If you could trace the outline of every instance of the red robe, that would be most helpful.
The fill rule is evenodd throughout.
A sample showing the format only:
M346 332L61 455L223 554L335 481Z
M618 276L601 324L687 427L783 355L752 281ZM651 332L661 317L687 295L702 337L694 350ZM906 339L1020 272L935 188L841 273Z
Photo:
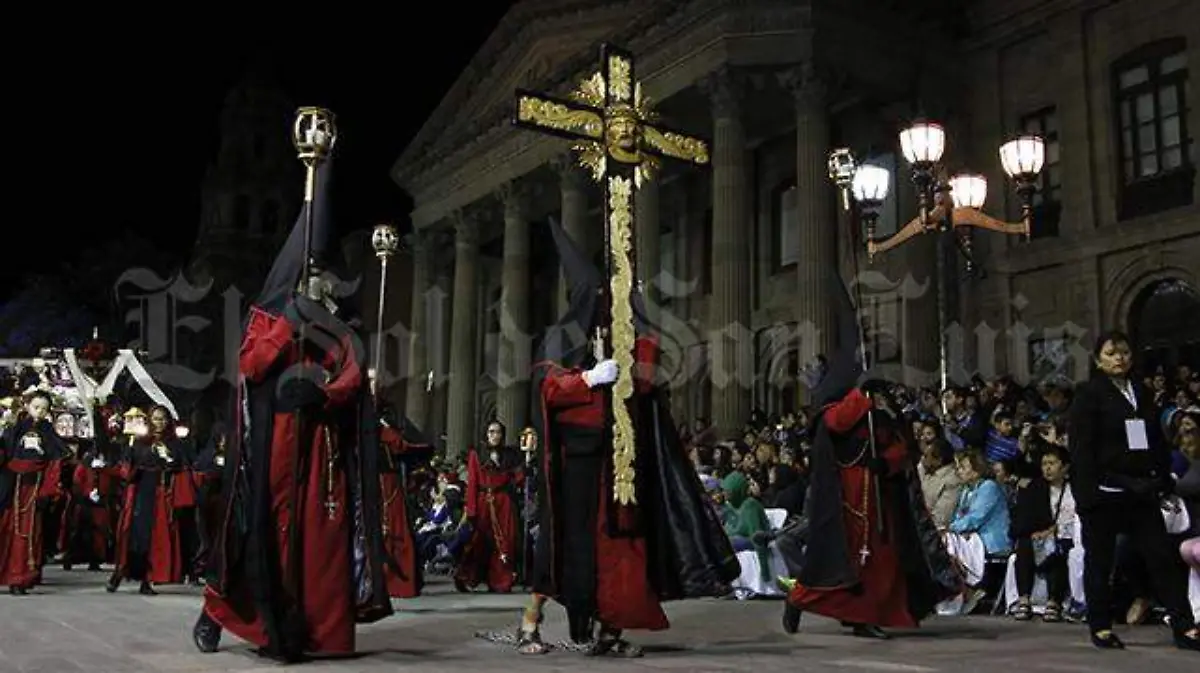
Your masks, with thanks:
M467 491L464 504L467 516L474 523L471 535L463 549L455 578L469 588L485 582L491 591L501 593L510 592L518 574L517 556L522 547L518 513L519 507L513 496L523 484L523 473L507 469L499 469L490 463L481 464L474 448L468 451L468 470Z
M410 520L407 511L407 503L401 472L397 469L389 469L380 473L382 504L381 520L383 529L384 552L388 560L385 570L387 591L392 598L411 598L420 595L420 585L417 553ZM401 455L413 449L426 448L409 445L403 438L401 433L390 427L384 426L380 430L380 442L384 451L391 456Z
M336 441L337 429L319 422L308 422L308 435L299 439L296 412L274 412L270 457L270 492L272 515L277 525L278 575L287 587L294 579L302 589L302 609L307 626L308 644L304 651L314 654L352 654L355 649L356 611L351 547L352 531L344 458L338 454L353 447L328 446ZM284 318L253 308L238 358L240 371L249 383L261 383L270 375L298 362L298 354L292 340L293 326ZM266 627L250 596L243 592L222 596L210 586L205 593L204 611L229 632L262 648L268 645ZM323 367L338 374L323 387L329 410L356 403L362 380L360 366L349 343L329 348ZM291 568L291 527L300 526L299 568ZM298 445L306 454L308 469L297 484L294 477ZM326 469L332 459L335 469ZM294 514L299 496L299 514Z
M648 579L645 539L637 537L610 537L607 519L608 501L612 493L612 470L609 461L604 461L606 466L598 476L600 500L595 530L597 619L602 623L614 629L663 630L669 628L669 622L654 589ZM595 428L601 428L605 421L605 394L603 390L589 388L583 378L583 370L578 368L564 368L552 363L539 363L548 369L540 389L546 417L543 427L549 427L550 422ZM638 337L635 349L636 373L636 392L645 393L651 388L657 352L657 340L647 337ZM554 511L557 494L552 487L547 493L550 510ZM548 450L543 457L543 470L550 475ZM563 446L558 446L559 460L569 460Z
M80 561L102 563L107 560L108 541L113 533L113 523L115 519L114 497L120 492L121 469L116 466L106 466L102 468L92 468L89 460L76 464L72 480L71 495L65 512L59 547L69 554L87 549L87 558L67 557L74 562ZM94 489L98 492L100 503L94 503L89 497ZM86 539L77 541L73 546L72 540L77 534L86 535Z
M152 439L137 439L131 448L132 458L121 465L120 473L126 483L120 516L117 528L114 578L127 578L131 570L135 507L138 501L139 487L147 488L153 479L153 511L150 526L150 547L146 559L148 566L143 579L154 584L176 584L182 582L184 571L178 522L174 512L193 492L185 472L173 472L164 466L153 452ZM175 461L182 460L181 452L174 451Z
M896 542L895 516L884 516L886 536L880 534L877 519L880 503L876 496L869 468L861 460L852 465L839 467L848 558L859 567L859 586L819 589L797 585L787 599L802 610L849 623L898 628L914 628L918 623L909 612L907 588ZM844 435L858 425L870 408L872 402L857 388L842 400L824 409L824 421L832 435ZM901 438L886 444L878 444L891 475L904 470L907 453ZM865 440L868 431L863 427L856 435ZM869 552L864 559L862 552L864 548Z
M38 500L51 498L61 495L60 460L41 460L24 457L6 459L0 453L0 469L15 474L15 485L8 503L0 514L0 585L28 588L39 582L44 552L43 517L38 508Z

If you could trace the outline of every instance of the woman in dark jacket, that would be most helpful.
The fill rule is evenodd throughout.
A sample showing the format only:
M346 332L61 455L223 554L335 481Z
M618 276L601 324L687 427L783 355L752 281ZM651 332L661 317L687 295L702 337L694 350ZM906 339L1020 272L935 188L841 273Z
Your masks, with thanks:
M1085 555L1084 581L1092 643L1098 648L1121 649L1125 646L1112 630L1111 581L1117 535L1129 534L1143 557L1156 594L1170 616L1175 645L1183 649L1200 651L1200 632L1196 628L1188 600L1186 580L1178 570L1177 554L1168 537L1160 507L1161 498L1172 491L1174 485L1170 473L1170 453L1159 432L1151 396L1129 377L1132 355L1128 337L1116 331L1100 336L1093 353L1095 369L1090 380L1081 387L1071 408L1069 442L1073 475L1072 488L1081 522Z

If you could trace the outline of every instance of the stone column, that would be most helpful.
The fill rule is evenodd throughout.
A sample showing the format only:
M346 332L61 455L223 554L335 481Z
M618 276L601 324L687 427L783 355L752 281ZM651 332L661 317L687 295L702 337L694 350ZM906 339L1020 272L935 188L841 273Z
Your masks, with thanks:
M795 301L797 323L802 335L812 335L809 343L800 343L802 364L819 354L831 355L836 345L836 324L827 275L838 268L836 256L837 225L834 207L834 189L827 176L827 154L830 148L830 133L825 86L807 64L785 73L784 77L794 96L796 119L796 167L798 232L797 283Z
M637 277L642 284L642 290L645 296L646 317L655 325L660 325L658 311L660 304L660 295L654 284L661 270L660 231L660 194L659 185L656 180L650 180L643 183L635 196L635 258Z
M504 241L501 276L501 311L500 320L501 336L499 345L497 415L509 430L511 439L529 420L529 377L531 365L531 340L529 336L530 296L530 237L528 192L522 185L510 184L501 193L504 206Z
M479 242L479 223L475 214L456 213L455 230L455 252L453 292L450 363L447 422L447 455L452 456L462 455L474 436L475 401L477 373L476 367Z
M580 250L587 252L591 249L590 237L587 228L587 188L588 176L577 165L572 155L565 155L554 162L554 167L560 178L561 198L561 225L566 233L573 239ZM567 285L560 269L560 277L558 297L558 315L562 316L567 307Z
M429 369L428 347L429 341L426 298L428 294L432 263L433 247L432 236L427 232L415 232L408 238L412 257L412 294L409 323L408 364L405 415L420 428L427 430L429 426L427 376Z
M448 250L444 250L439 246L437 255L433 258L438 261L433 268L435 276L426 304L430 313L428 328L430 338L427 342L427 358L435 373L434 386L432 393L432 408L429 412L431 437L439 438L446 433L448 418L448 387L450 364L449 336L452 332L453 294L453 270Z
M709 315L713 420L722 437L735 438L749 417L752 383L752 338L750 330L750 238L748 234L752 220L748 176L749 161L740 106L743 94L733 73L723 69L711 75L705 83L713 106L712 188L713 192L712 291Z

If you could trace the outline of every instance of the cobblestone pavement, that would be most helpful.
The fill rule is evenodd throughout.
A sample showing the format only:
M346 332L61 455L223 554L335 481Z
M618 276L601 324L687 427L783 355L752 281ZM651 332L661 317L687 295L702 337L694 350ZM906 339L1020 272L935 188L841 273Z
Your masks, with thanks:
M673 628L663 633L630 635L647 649L647 657L636 660L590 659L566 651L525 657L505 647L473 637L477 631L514 628L524 598L518 595L456 594L446 583L434 582L422 598L399 602L399 615L360 630L358 659L308 663L300 670L329 671L574 671L830 671L878 673L998 672L1107 673L1196 671L1200 656L1171 648L1167 630L1162 626L1120 630L1130 647L1126 652L1098 652L1087 643L1083 626L1016 622L994 617L931 620L924 628L882 643L851 638L835 622L807 617L800 635L788 637L779 629L779 601L690 601L669 605ZM160 596L140 597L135 583L110 596L103 589L104 574L48 569L45 584L29 596L0 595L0 673L249 672L278 670L278 666L255 657L244 644L226 636L219 653L204 656L194 649L189 634L199 606L199 589L162 586ZM556 607L548 611L544 634L549 643L565 638L564 613Z

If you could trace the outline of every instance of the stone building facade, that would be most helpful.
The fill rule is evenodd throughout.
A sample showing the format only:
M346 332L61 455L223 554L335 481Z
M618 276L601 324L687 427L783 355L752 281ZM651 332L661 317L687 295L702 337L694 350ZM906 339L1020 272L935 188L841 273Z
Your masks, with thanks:
M1026 380L1056 368L1070 377L1084 374L1075 341L1108 326L1156 334L1162 357L1179 357L1200 334L1194 322L1143 327L1150 305L1195 306L1200 273L1200 196L1195 175L1200 108L1188 98L1189 65L1200 62L1200 6L1187 0L982 0L975 2L852 0L833 2L694 0L529 0L513 7L394 166L393 177L415 200L408 415L447 436L454 452L478 437L485 420L496 416L511 427L528 424L529 372L541 330L556 319L563 301L562 283L544 221L554 215L577 240L598 249L602 222L598 188L577 169L568 142L511 126L516 87L564 95L596 67L599 43L607 40L632 50L644 89L671 126L711 139L712 165L708 170L671 166L637 193L637 265L664 340L667 378L677 419L708 417L727 435L742 426L752 408L783 412L805 400L798 370L833 341L833 303L822 270L835 263L846 280L856 279L873 357L885 374L914 384L931 382L939 363L938 292L946 302L952 379L1009 371ZM922 236L868 262L859 230L826 175L827 152L842 145L893 173L878 227L882 236L916 215L916 199L897 140L897 131L918 116L936 119L948 129L947 167L969 167L990 179L985 211L1015 221L1021 205L1001 169L996 148L1013 132L1029 128L1046 136L1048 156L1031 243L981 231L973 245L986 277L967 277L960 259L951 258L939 283L935 236ZM429 370L435 374L434 393L414 395L427 385Z

